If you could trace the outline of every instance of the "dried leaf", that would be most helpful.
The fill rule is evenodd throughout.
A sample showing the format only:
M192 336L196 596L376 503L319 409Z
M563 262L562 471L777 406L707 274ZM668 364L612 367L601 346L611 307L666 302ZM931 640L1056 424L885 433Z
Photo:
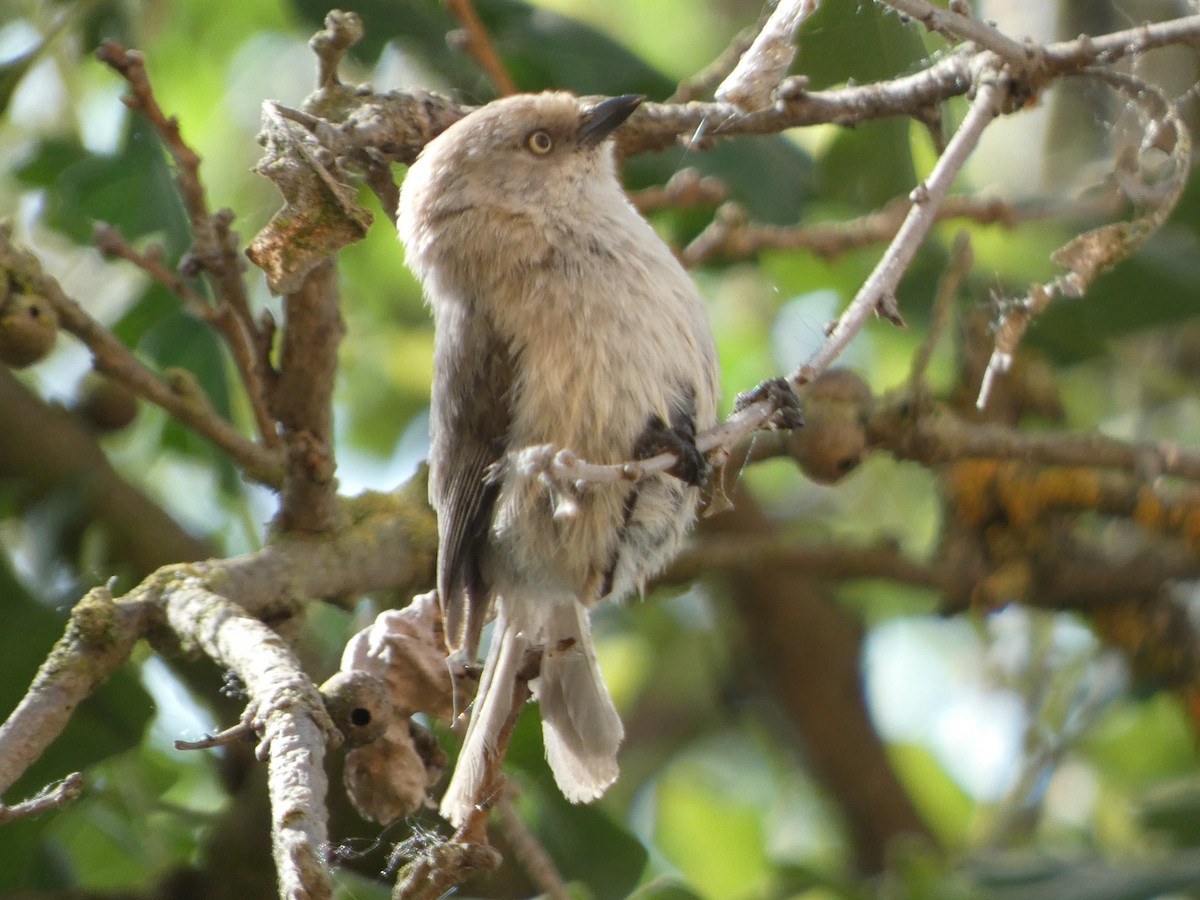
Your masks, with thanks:
M342 173L335 163L322 164L313 138L285 118L278 107L267 107L263 134L265 153L255 171L274 182L284 197L285 205L255 237L246 252L248 257L266 273L269 287L274 294L291 293L298 289L309 272L330 255L347 245L362 239L373 220L371 213L357 204L354 189L336 176Z

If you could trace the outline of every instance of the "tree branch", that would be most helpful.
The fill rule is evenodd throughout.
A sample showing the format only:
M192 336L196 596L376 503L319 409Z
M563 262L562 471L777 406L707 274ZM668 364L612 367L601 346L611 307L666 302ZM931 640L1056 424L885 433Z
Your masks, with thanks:
M285 530L316 534L334 527L337 507L333 437L332 399L337 365L337 348L345 327L340 315L336 265L331 258L311 269L300 288L285 297L279 380L273 398L274 411L282 427L286 454L286 471L276 523Z
M818 350L790 379L796 386L810 381L830 366L871 316L876 315L901 323L896 306L895 292L900 280L931 227L954 179L975 147L984 130L1001 111L1009 90L997 72L982 79L970 109L928 178L914 190L910 197L912 205L903 223L883 256Z
M0 407L4 412L6 427L0 427L0 473L13 478L36 495L71 485L82 504L80 515L103 524L112 541L112 558L129 564L139 579L161 566L180 561L201 559L211 555L212 547L189 534L157 504L118 475L94 439L79 419L60 407L43 402L16 379L8 370L0 367Z
M125 79L133 92L123 100L128 107L143 114L160 136L176 163L176 186L189 216L193 235L193 246L179 266L186 276L204 274L216 299L213 321L229 345L244 386L257 414L265 405L265 388L269 382L270 362L264 354L254 352L262 347L259 330L254 320L243 275L244 263L237 234L229 230L234 214L228 210L210 212L205 189L199 175L200 158L182 138L177 119L166 115L157 102L142 55L110 40L103 43L95 55ZM260 436L268 447L278 443L272 426L257 415Z
M171 381L164 380L140 363L114 335L64 292L57 280L45 273L39 260L32 254L13 243L10 229L0 224L0 271L8 271L12 277L49 301L58 316L60 326L74 335L87 346L93 355L94 367L124 384L141 397L161 407L183 424L210 440L237 462L248 477L265 485L277 486L282 482L281 461L278 454L245 438L217 414L192 378L178 370Z
M13 784L60 733L76 706L125 662L137 641L166 628L166 605L175 590L185 587L231 598L243 614L274 621L295 615L296 598L325 598L335 601L379 589L393 589L411 594L431 583L436 545L436 526L426 501L423 479L416 479L395 495L369 495L342 501L341 530L318 541L300 538L280 539L263 550L246 556L162 568L115 602L106 588L94 588L74 608L65 633L47 659L21 703L0 728L0 794ZM187 633L203 625L198 619L191 624L176 622Z
M200 648L218 665L233 672L245 687L251 701L244 718L260 736L258 758L268 762L268 783L271 800L273 853L281 897L322 899L332 897L332 884L328 867L328 841L325 799L328 785L323 766L325 746L338 734L316 689L289 648L273 630L238 605L208 589L197 576L183 576L162 595L167 621L186 646Z

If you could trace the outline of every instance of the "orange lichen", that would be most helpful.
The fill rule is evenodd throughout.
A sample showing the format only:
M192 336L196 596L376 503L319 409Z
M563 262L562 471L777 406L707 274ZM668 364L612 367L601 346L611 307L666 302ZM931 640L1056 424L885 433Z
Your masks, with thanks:
M1000 463L994 460L966 460L949 466L944 470L943 483L947 500L953 507L958 519L968 526L978 528L996 516L997 510L994 488Z

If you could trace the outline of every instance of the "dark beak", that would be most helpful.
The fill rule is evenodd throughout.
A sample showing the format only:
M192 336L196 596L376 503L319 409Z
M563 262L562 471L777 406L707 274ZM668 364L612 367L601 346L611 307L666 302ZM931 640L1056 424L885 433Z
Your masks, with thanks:
M583 147L595 147L629 117L645 98L641 95L624 95L604 100L594 105L583 114L581 127L577 142Z

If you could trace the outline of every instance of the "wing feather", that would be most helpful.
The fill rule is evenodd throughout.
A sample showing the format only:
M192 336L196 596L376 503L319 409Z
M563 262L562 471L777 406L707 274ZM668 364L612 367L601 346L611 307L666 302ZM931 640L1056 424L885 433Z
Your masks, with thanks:
M510 349L486 320L477 314L449 323L438 322L431 422L433 445L430 463L430 499L438 514L439 541L437 586L444 619L447 645L451 651L464 650L471 660L477 655L480 634L487 619L492 597L481 568L499 485L489 477L489 468L504 456L510 419L509 407L515 366Z

